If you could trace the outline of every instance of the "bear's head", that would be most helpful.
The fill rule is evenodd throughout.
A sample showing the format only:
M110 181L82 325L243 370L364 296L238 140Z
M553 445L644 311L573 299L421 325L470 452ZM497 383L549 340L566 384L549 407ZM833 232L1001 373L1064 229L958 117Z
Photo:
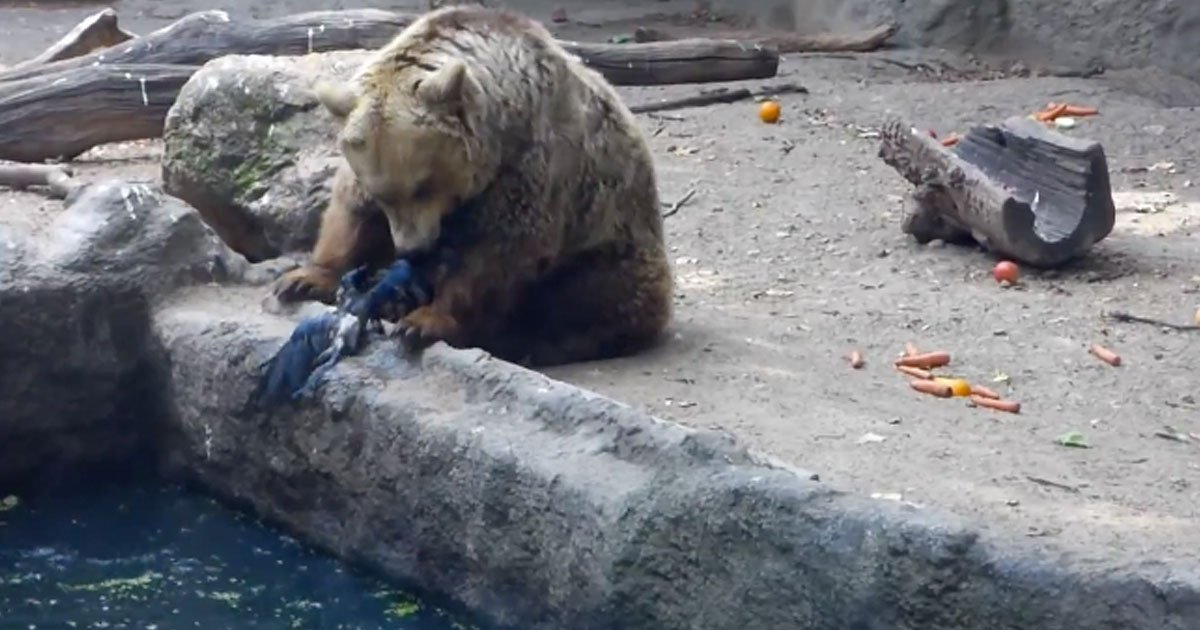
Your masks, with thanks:
M341 152L363 188L382 207L388 219L397 254L401 255L428 248L438 239L442 218L481 191L481 173L472 158L478 158L468 117L481 90L462 61L452 60L433 70L412 65L399 70L393 66L387 70L368 67L351 83L320 82L316 87L317 98L341 125L338 140Z

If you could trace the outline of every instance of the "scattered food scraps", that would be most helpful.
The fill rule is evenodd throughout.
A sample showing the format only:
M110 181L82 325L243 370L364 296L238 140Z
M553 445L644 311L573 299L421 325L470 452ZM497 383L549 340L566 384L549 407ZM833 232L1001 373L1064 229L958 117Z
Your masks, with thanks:
M1015 401L1001 399L997 397L993 398L977 394L972 394L969 401L977 407L1017 414L1020 413L1021 406L1019 402Z
M1090 347L1089 352L1109 365L1115 367L1121 366L1121 356L1110 350L1098 344L1094 344Z
M921 354L906 356L899 358L896 362L896 366L907 366L928 369L944 366L949 364L951 360L949 353L944 351L935 351Z
M850 364L853 369L859 369L863 367L865 363L864 359L860 351L855 350L850 353L848 357Z
M960 140L960 136L956 133L951 133L950 135L940 140L941 145L944 147L954 147Z
M1035 113L1033 116L1036 120L1043 122L1052 122L1063 116L1077 118L1099 115L1098 109L1092 107L1051 102L1045 108Z
M1004 283L1014 284L1018 281L1019 275L1019 267L1011 261L1004 260L997 263L993 268L992 273L993 277L997 282Z
M971 386L966 380L954 378L936 378L935 381L947 385L950 389L953 396L958 397L963 397L971 395Z
M1074 128L1077 124L1076 119L1071 117L1064 117L1057 118L1054 122L1055 126L1060 129L1069 129Z
M859 438L857 441L858 444L879 443L885 441L886 438L884 436L873 433L868 432Z
M919 392L943 398L950 398L953 394L951 387L949 385L932 380L913 380L909 382L911 388Z
M923 380L929 380L933 378L932 372L924 369L911 366L901 365L896 365L896 369L900 372L916 379Z
M901 356L911 356L915 355L920 354L918 347L912 342L906 342L905 347L904 354ZM1200 316L1200 310L1198 310L1198 316Z
M996 392L985 386L979 385L971 385L972 395L993 399L1001 399L1000 395Z
M762 103L759 108L759 116L761 121L765 123L772 124L776 123L780 119L781 113L781 106L777 101L771 100L767 100Z
M1082 432L1076 431L1069 431L1062 435L1057 439L1057 443L1063 446L1077 448L1090 448L1090 445Z

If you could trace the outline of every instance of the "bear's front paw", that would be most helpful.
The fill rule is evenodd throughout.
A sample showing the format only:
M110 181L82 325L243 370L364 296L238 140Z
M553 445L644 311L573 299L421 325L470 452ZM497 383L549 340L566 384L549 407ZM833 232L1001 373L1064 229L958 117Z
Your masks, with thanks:
M407 352L415 354L421 352L437 341L451 340L455 336L457 329L457 322L450 316L438 312L428 306L423 306L410 313L399 322L394 334L399 337L401 343Z
M273 288L274 295L280 302L287 303L315 300L329 304L335 302L339 281L338 276L333 272L323 268L309 265L293 270L280 276Z

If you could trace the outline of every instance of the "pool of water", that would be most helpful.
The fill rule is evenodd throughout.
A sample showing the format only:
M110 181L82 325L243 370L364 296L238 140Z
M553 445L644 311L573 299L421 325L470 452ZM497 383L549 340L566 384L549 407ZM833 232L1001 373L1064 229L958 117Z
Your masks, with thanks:
M153 630L188 628L223 629L316 629L463 630L477 627L460 616L424 602L368 574L352 569L208 498L175 487L114 485L83 493L28 499L0 495L0 627L10 629L95 628Z

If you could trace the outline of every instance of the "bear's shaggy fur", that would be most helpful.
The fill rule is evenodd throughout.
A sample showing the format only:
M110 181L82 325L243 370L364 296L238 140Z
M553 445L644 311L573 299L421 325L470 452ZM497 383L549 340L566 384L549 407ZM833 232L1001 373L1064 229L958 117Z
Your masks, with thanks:
M455 263L430 270L434 298L405 316L399 325L411 350L441 339L454 347L479 347L509 361L541 366L619 356L643 350L655 342L671 318L673 283L663 239L663 225L652 156L638 125L609 82L559 46L542 24L515 12L460 5L429 12L415 21L364 65L349 84L322 84L317 90L321 103L340 122L339 144L347 165L339 171L310 264L281 277L274 290L284 302L305 299L333 300L339 275L360 264L382 265L396 256L418 256L438 249L451 254Z

